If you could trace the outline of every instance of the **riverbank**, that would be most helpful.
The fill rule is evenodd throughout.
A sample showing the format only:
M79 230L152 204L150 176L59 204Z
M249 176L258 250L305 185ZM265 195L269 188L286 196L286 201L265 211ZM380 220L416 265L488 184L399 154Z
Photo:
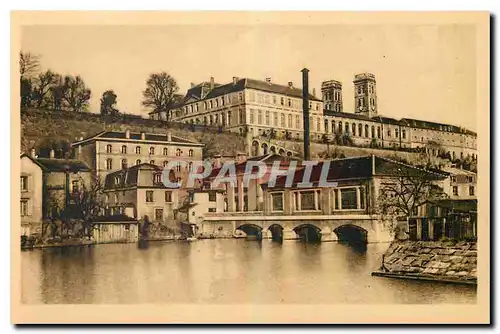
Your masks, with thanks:
M372 272L372 276L377 276L391 278L421 280L477 285L477 242L455 241L394 241L383 256L382 264L379 270Z

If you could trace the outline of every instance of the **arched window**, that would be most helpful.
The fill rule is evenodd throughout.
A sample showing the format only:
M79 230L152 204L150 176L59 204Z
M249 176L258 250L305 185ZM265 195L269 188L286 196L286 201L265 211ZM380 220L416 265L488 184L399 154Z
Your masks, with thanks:
M122 165L122 169L126 169L127 167L127 159L122 159L121 163Z
M189 162L188 165L188 170L191 171L192 171L193 163L194 162Z
M163 148L163 155L167 156L168 154L168 148L164 147L166 148Z
M245 122L243 111L240 107L239 112L239 122L240 124L244 124Z
M112 153L112 145L108 144L106 147L106 152L108 153Z
M161 179L162 175L161 173L157 173L155 174L154 175L154 183L161 183Z
M227 116L227 125L230 126L231 126L231 111L228 111Z
M356 136L356 125L354 122L352 125L352 136Z
M349 134L350 131L349 124L347 121L345 124L345 133L348 134Z
M363 127L363 125L362 124L358 124L358 134L361 138L362 137Z
M121 148L121 152L122 154L126 154L127 152L127 146L125 145L124 144Z
M181 165L179 162L176 166L177 173L178 172L182 171L181 170Z
M379 125L377 128L377 138L379 138L380 140L381 136L381 129ZM389 136L390 138L390 135Z
M107 170L111 170L112 168L112 159L110 158L109 157L106 161L106 168Z
M365 137L368 138L369 136L369 126L367 125L365 125Z
M166 167L168 163L168 161L164 161L163 163L163 167Z
M327 134L329 129L328 124L328 120L326 120L324 121L325 125L324 123L325 131Z
M152 161L151 159L150 164L155 165L155 161L153 159Z
M155 153L155 148L154 147L150 147L149 149L149 153L150 155L154 155Z
M139 159L136 160L136 165L140 165L141 164L141 160Z
M331 124L332 133L335 133L336 132L335 121L332 121Z
M374 138L375 138L375 126L372 126L371 131L371 137Z
M193 157L193 151L191 148L188 152L188 156L191 157Z
M341 135L342 131L342 122L339 121L338 124L338 131Z
M136 154L141 154L141 147L139 146L137 146L135 150Z
M406 130L403 129L402 132L402 138L405 139L406 139Z
M176 149L176 156L181 156L181 149Z

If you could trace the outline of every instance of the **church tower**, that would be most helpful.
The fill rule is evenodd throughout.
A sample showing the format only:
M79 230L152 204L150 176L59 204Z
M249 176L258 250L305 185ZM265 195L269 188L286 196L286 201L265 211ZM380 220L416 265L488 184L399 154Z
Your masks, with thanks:
M338 81L332 80L322 82L321 88L322 94L322 98L324 105L324 109L332 111L341 112L343 111L342 92L342 84Z
M354 76L354 82L353 80L355 93L354 92L355 100L355 113L371 117L377 116L377 102L376 83L375 76L370 73L362 73Z

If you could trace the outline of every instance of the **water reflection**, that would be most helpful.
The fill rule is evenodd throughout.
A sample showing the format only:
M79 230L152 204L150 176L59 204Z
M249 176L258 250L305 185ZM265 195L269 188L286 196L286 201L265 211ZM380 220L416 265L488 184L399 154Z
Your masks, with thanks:
M195 242L151 242L147 244L121 244L59 249L36 250L22 253L22 301L28 303L266 303L390 303L462 303L475 301L475 291L474 287L411 281L395 280L371 276L371 271L379 267L382 255L388 244L376 244L360 247L332 242L309 244L289 240L279 243L268 240L261 241L227 240L199 240Z

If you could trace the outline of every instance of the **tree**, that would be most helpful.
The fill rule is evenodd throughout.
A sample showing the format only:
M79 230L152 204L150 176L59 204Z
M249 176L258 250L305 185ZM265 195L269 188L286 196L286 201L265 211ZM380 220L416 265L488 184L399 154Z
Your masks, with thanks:
M102 115L114 115L118 114L118 110L115 107L115 106L117 102L117 95L115 94L113 90L108 90L103 93L103 94L100 101L100 111Z
M179 89L179 88L175 79L165 72L155 73L150 75L146 83L146 88L143 92L143 98L142 105L156 112L166 112L167 118L167 122L170 118L170 110L176 101L176 93Z
M72 198L74 202L73 209L76 217L82 218L82 230L80 231L80 235L90 238L96 221L96 218L99 217L104 207L103 196L103 189L101 181L98 176L94 176L88 184L80 176L79 182L79 186L77 190L73 190Z
M20 104L21 104L21 108L27 108L31 106L32 98L32 83L30 79L22 78L21 76L20 85L20 95L21 99Z
M62 93L63 99L71 110L75 112L79 112L83 111L88 104L91 96L91 90L86 87L84 82L80 76L73 77L68 75L64 77L64 82L62 88Z
M29 52L24 53L25 52L20 51L19 67L21 79L29 79L39 70L40 64L39 60L39 56L33 54Z
M36 77L34 81L35 83L33 87L33 100L36 102L35 107L38 108L42 107L43 104L48 103L48 99L53 97L50 96L53 88L55 86L61 81L61 77L59 74L55 73L50 70L48 70L42 73L41 73Z
M386 178L381 181L380 192L377 202L377 208L379 213L383 216L387 216L395 218L400 217L409 217L414 214L418 207L429 202L448 197L443 191L435 182L441 178L438 175L422 169L402 165L402 166L396 169L392 170L392 175Z

